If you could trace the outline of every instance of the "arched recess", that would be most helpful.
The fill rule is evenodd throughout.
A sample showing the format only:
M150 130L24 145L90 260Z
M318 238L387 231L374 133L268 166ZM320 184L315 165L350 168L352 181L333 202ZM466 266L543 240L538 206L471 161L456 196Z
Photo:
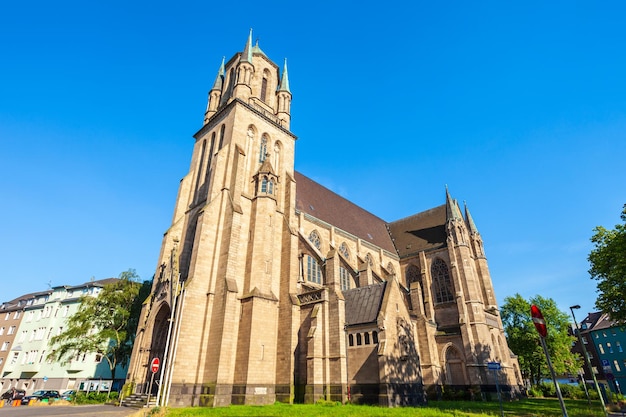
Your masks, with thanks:
M169 321L171 314L171 309L167 303L162 303L154 319L152 337L150 348L150 361L155 358L159 358L161 364L164 363L165 352L169 327ZM160 374L162 370L161 366L159 371L153 375L156 382L160 379ZM145 381L150 381L151 376L151 372L148 365L147 369L147 373ZM154 385L152 388L155 389Z
M444 349L443 357L445 358L445 383L449 385L466 385L467 381L465 369L465 361L461 352L457 347L450 343Z
M282 145L280 141L276 141L274 144L272 151L273 155L271 162L275 172L279 176L281 172L281 159Z

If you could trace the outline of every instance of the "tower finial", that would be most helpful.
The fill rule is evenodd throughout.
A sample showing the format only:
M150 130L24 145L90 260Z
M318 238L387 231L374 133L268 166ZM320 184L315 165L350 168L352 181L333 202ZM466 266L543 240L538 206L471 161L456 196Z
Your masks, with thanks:
M245 62L252 63L252 28L250 28L249 36L248 37L244 50L241 55L240 62Z
M284 64L282 77L280 81L280 84L277 91L283 91L291 93L290 90L288 77L287 62L287 58L284 59Z

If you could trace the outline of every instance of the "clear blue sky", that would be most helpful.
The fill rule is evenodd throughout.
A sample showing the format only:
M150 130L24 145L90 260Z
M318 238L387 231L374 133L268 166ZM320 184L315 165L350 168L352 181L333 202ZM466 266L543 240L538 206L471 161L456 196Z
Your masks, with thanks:
M467 202L483 238L499 303L512 294L555 298L561 310L580 303L580 316L594 310L595 284L587 275L590 240L595 225L615 226L626 197L626 30L624 2L414 2L298 2L120 1L92 2L88 1L8 1L0 10L0 171L2 232L0 236L1 301L54 286L110 277L132 267L146 280L154 274L163 233L170 224L179 181L188 172L194 133L201 127L207 96L222 58L242 50L250 27L264 52L279 65L287 57L292 93L292 130L298 137L295 168L389 222L443 204L446 184L454 198Z

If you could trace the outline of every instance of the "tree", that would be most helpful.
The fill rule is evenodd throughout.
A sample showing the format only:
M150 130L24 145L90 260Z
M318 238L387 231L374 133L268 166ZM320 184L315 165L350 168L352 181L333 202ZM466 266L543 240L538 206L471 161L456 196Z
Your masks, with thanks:
M591 240L595 246L589 255L588 259L591 265L589 272L592 278L597 280L598 297L595 304L599 310L610 315L612 319L622 324L626 324L626 288L626 203L621 214L621 218L624 223L616 225L614 230L608 230L601 226L596 227Z
M533 323L529 307L534 304L541 308L548 330L546 342L552 363L557 374L572 373L577 373L583 363L580 356L571 352L571 347L575 337L570 334L569 316L558 309L554 300L536 296L527 301L520 294L516 294L512 297L506 297L504 303L501 307L501 315L509 347L518 357L520 369L525 379L529 379L533 385L539 384L544 377L550 378L550 374L544 352L540 344L540 337Z
M138 281L139 277L133 268L121 273L117 282L103 286L102 290L97 297L86 295L81 298L78 311L68 319L67 327L65 331L53 337L50 342L53 349L47 358L65 363L78 355L89 353L99 353L107 360L111 374L111 378L115 380L115 370L118 365L126 366L129 361L138 321L138 313L141 303L145 297L147 287L149 293L149 282L145 282L142 286Z

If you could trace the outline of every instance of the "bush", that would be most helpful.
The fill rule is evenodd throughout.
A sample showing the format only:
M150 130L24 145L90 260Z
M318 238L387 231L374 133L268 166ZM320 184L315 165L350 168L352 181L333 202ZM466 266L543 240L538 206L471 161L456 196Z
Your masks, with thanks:
M114 401L118 399L119 393L114 391L110 393L104 392L91 392L87 393L83 392L78 392L75 397L73 401L77 404L101 404L105 403L109 401Z
M539 398L543 397L543 393L539 386L532 386L528 391L528 395L531 397Z

